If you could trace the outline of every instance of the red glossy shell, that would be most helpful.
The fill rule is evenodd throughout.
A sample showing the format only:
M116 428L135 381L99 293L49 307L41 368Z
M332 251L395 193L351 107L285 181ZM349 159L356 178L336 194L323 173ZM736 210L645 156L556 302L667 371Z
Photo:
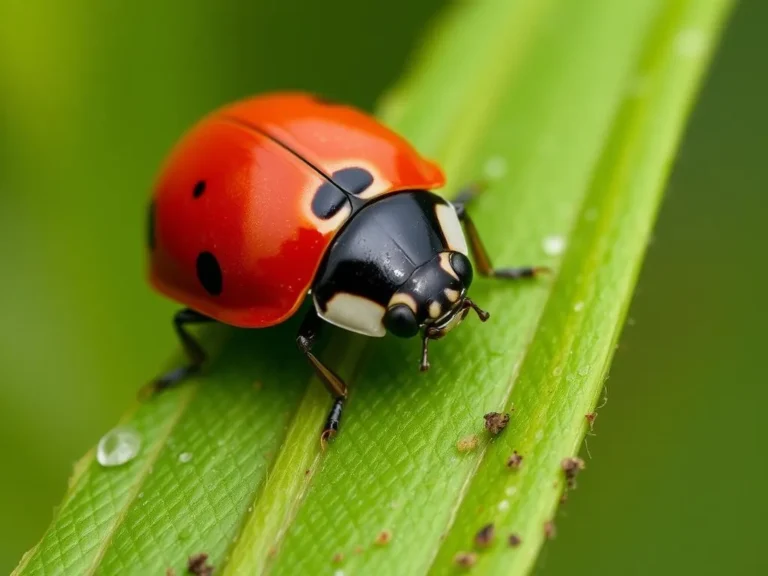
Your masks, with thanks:
M313 214L311 204L316 190L338 169L361 166L374 176L373 184L359 197L368 198L405 189L433 189L444 185L443 173L435 164L422 158L408 143L368 115L350 107L326 103L308 95L287 93L257 97L219 109L191 129L173 149L158 179L152 201L150 233L150 281L157 290L183 304L227 324L244 327L264 327L280 323L292 315L302 303L325 252L344 220L338 218L322 221ZM221 292L211 295L198 278L197 261L202 252L213 254L221 271ZM197 182L205 182L204 192L194 195Z

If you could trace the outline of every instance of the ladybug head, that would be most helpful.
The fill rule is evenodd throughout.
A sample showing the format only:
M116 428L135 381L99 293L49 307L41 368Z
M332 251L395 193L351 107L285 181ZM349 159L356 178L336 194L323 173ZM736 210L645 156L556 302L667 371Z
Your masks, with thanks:
M390 299L384 319L384 324L388 331L399 337L413 337L421 331L423 338L422 370L428 370L427 344L429 340L440 339L458 325L467 315L470 309L474 309L483 322L490 316L465 295L473 279L473 270L470 261L463 253L452 251L441 253L415 270L411 276Z

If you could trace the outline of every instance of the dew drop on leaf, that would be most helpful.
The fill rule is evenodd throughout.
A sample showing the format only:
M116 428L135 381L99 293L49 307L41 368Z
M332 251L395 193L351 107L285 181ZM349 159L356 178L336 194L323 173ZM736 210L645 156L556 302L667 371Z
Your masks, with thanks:
M136 457L139 452L141 445L141 438L135 429L128 427L117 427L106 433L100 440L97 447L96 459L103 467L114 467L122 465L130 461Z
M488 179L495 180L504 176L507 171L507 164L505 158L501 156L493 156L487 160L484 166L484 171L485 175Z
M188 462L192 459L192 454L189 452L184 452L180 454L178 458L179 462L183 463L187 463Z
M566 242L564 237L559 235L552 235L544 238L542 242L542 247L545 253L549 256L556 256L562 254L565 248Z

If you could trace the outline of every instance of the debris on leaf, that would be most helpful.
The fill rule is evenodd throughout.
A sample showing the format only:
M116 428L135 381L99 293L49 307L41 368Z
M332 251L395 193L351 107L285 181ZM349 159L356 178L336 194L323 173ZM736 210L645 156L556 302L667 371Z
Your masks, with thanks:
M562 460L561 467L565 474L568 489L576 489L576 477L580 471L585 468L585 464L583 460L577 457L567 457Z
M545 537L549 540L553 540L556 536L556 529L555 525L553 521L547 521L544 525L544 531Z
M592 432L594 424L595 421L598 415L598 413L596 412L593 412L586 414L585 417L588 423L590 430L590 432Z
M509 413L503 413L491 412L484 415L486 429L493 435L497 435L506 428L510 418Z
M332 557L332 562L337 564L343 562L344 558L344 554L340 552L338 552Z
M454 557L454 563L459 566L469 568L475 565L477 561L477 554L470 552L458 552Z
M212 576L214 568L211 565L207 564L208 554L201 553L199 554L193 555L188 558L187 567L187 572L196 576Z
M508 458L507 463L507 467L514 469L518 469L522 466L523 456L521 455L515 450L512 455Z
M392 540L392 535L390 531L386 530L382 530L377 536L375 540L375 544L382 546L386 545Z
M357 554L362 554L364 551L363 547L358 545L354 549L354 553Z
M176 573L174 568L170 567L166 569L166 576L176 576Z
M457 443L457 449L461 452L468 452L473 450L477 447L478 443L478 437L475 435L471 435L460 439Z
M495 535L495 528L493 523L489 523L480 529L475 536L475 544L479 547L483 548L487 547L491 545L494 539Z
M520 536L514 533L508 537L508 543L510 547L518 547L522 542Z

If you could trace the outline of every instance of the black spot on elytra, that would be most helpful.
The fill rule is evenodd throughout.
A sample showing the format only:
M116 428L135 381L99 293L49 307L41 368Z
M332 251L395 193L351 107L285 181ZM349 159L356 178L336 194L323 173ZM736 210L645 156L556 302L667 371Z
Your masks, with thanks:
M336 215L348 201L344 193L336 186L330 182L326 182L317 189L312 200L311 208L316 217L323 219L329 219Z
M193 191L193 197L195 198L199 198L205 192L206 188L206 182L203 180L199 180L195 185Z
M340 170L333 173L331 178L335 184L350 193L356 195L363 193L374 181L373 175L365 169L358 167L353 167Z
M155 225L155 203L154 201L150 203L148 211L148 230L147 228L148 236L148 245L150 250L154 250L156 244Z
M223 281L221 268L215 256L209 252L201 252L197 258L196 265L197 277L204 289L210 294L216 296L221 294Z

